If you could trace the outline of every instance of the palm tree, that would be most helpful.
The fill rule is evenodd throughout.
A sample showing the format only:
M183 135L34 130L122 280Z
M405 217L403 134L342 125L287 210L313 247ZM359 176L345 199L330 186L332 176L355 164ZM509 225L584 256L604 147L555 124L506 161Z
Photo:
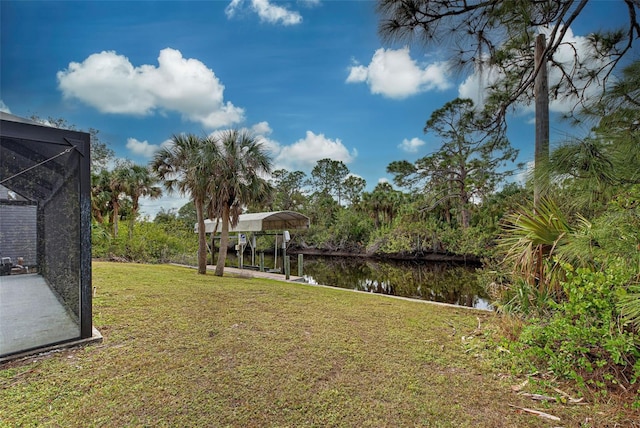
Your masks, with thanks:
M109 218L111 209L111 190L109 186L110 174L105 168L97 173L91 173L92 191L92 196L91 200L92 204L92 215L96 222L102 224L105 222L105 218Z
M141 165L132 165L125 174L124 179L124 193L131 198L132 204L132 211L129 223L129 237L131 238L133 234L133 228L139 209L139 201L140 197L148 197L152 199L159 198L162 194L162 189L155 185L158 181L157 177L153 176L149 168Z
M271 185L262 177L270 173L272 160L255 136L248 131L232 129L221 132L216 137L219 155L215 164L215 176L209 187L211 199L210 210L218 215L221 219L221 238L219 255L216 267L215 275L222 276L229 242L229 227L237 225L243 206L250 203L259 202L269 197L272 191Z
M504 228L507 235L500 241L506 253L504 262L511 267L515 278L520 278L551 297L562 298L563 294L561 283L564 278L563 262L576 267L592 267L594 263L593 250L592 225L587 219L579 215L576 216L575 225L570 224L569 219L558 207L553 200L543 197L533 211L523 207L519 210L505 216Z
M368 211L370 216L374 221L376 229L383 225L390 225L393 221L397 213L399 208L402 204L401 196L401 192L396 191L389 183L383 182L377 184L372 193L363 193L363 204Z
M126 164L121 164L113 168L115 169L108 174L108 186L110 190L110 194L111 198L110 201L112 221L112 229L113 237L117 238L119 230L118 226L120 214L121 200L121 195L125 190L126 175L128 167Z
M192 134L182 134L172 136L171 144L157 152L151 163L151 170L164 184L169 193L177 191L184 195L189 194L196 209L199 247L198 252L198 273L206 275L206 234L204 221L205 217L205 208L208 198L215 167L220 163L216 161L219 157L218 146L214 140L206 137L202 138Z

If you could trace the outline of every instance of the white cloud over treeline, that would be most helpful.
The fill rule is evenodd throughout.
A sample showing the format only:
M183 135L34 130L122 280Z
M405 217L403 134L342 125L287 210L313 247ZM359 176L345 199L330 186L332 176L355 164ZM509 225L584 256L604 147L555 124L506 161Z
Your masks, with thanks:
M171 144L171 140L167 140L160 144L152 144L145 140L144 141L140 141L135 138L127 138L126 148L135 155L150 159L158 150Z
M420 63L412 58L408 46L400 49L390 49L380 48L375 51L368 65L362 65L356 61L348 69L347 83L365 83L369 88L371 93L394 99L403 99L430 91L444 91L454 86L449 72L450 68L445 60ZM553 56L554 63L563 65L566 70L577 71L580 63L587 66L588 70L582 70L574 76L573 82L577 88L586 87L584 96L588 99L602 90L601 81L586 85L587 81L596 71L603 75L609 71L607 60L598 59L587 37L575 35L571 28L568 28L558 49ZM486 99L488 87L504 77L503 73L496 68L484 63L458 85L458 97L472 99L477 106L482 107ZM577 97L560 94L558 98L550 99L550 111L565 113L572 110L578 102ZM549 86L553 87L561 80L562 74L558 67L549 67ZM523 100L518 105L519 110L526 113L534 108L531 102ZM539 32L549 35L550 29L540 28Z
M282 146L275 159L276 164L281 165L286 168L292 170L298 169L306 171L310 171L316 164L319 160L327 158L340 161L347 164L353 161L357 155L357 149L350 150L343 143L339 138L333 139L326 137L323 133L317 134L308 130L306 132L305 137L300 139L288 146Z
M593 72L600 72L601 76L609 71L607 61L597 58L592 45L586 37L575 35L571 28L568 28L558 49L553 56L553 63L562 64L565 70L578 70L580 64L584 64L588 69L574 75L572 81L577 88L585 87ZM470 75L466 79L458 88L458 97L472 99L477 106L483 106L487 95L487 88L505 76L496 68L485 65L482 70L478 69ZM549 109L553 112L566 113L572 111L578 102L577 96L560 94L557 98L550 97ZM563 75L559 68L548 66L548 72L549 88L553 87L559 83ZM601 82L596 82L586 87L584 97L588 99L596 95L602 90ZM518 105L519 110L525 113L534 111L533 100L522 100ZM539 32L549 36L549 29L540 27Z
M327 158L341 161L346 164L350 163L356 158L358 153L356 149L349 150L339 138L332 139L326 136L322 133L315 133L309 130L305 132L305 136L288 145L280 143L270 137L273 131L267 122L260 122L248 128L259 140L263 144L265 149L270 153L274 161L274 170L283 168L291 171L298 170L309 173L319 160Z
M298 170L309 173L319 160L326 158L342 161L346 164L351 163L358 155L356 148L349 150L339 138L332 139L321 133L316 133L307 130L303 137L290 144L283 144L270 137L273 132L268 122L263 121L248 127L240 128L253 134L256 139L260 142L273 159L273 170L284 168L291 171ZM127 138L126 147L132 155L149 159L160 149L172 145L171 139L158 144L150 143L146 140L142 141L135 138ZM224 129L219 129L210 133L212 137L218 136Z
M417 153L422 146L426 144L424 141L416 137L410 139L404 139L401 144L398 145L399 148L405 152L410 153Z
M150 115L155 113L172 111L180 113L184 120L195 122L211 129L235 124L244 121L244 109L235 106L230 102L224 100L224 86L216 76L214 72L199 60L184 58L179 50L167 48L160 51L157 65L146 65L134 66L128 58L113 51L105 51L91 55L81 62L71 62L68 68L57 73L58 86L66 99L76 99L93 107L104 113L140 115Z
M446 62L434 62L430 64L420 64L411 58L409 48L405 47L397 50L380 48L375 51L369 65L365 66L357 63L349 68L349 74L346 80L347 83L365 83L369 86L371 93L395 99L403 99L423 92L435 90L445 90L453 86L448 80Z

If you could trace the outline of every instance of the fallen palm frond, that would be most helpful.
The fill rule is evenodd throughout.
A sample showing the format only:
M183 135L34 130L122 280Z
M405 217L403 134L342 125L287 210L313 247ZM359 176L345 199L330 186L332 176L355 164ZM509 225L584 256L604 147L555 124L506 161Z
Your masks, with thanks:
M635 327L636 331L640 331L640 287L636 286L631 291L619 296L618 299L617 307L625 321Z
M518 410L519 411L531 414L536 416L555 421L560 421L561 419L560 418L550 414L533 409L526 408L513 405L510 404L509 406Z

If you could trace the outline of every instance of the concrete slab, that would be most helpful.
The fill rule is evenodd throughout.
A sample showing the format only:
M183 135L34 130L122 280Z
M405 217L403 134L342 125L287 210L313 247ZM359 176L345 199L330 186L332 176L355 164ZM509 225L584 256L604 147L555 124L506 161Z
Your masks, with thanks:
M80 337L80 327L56 297L41 275L35 274L0 276L0 356L73 339Z
M229 273L230 274L254 278L265 278L288 282L305 282L304 276L302 277L291 275L287 281L284 274L268 272L261 272L256 270L250 269L242 269L231 267L227 267L225 266L224 270L225 274ZM216 266L212 265L208 265L207 268L208 271L215 271Z
M33 349L29 351L9 355L5 357L0 357L0 364L32 358L34 356L42 356L51 355L57 352L65 351L65 349L103 342L103 336L94 326L92 329L92 337L84 339L79 339L70 341L41 348Z

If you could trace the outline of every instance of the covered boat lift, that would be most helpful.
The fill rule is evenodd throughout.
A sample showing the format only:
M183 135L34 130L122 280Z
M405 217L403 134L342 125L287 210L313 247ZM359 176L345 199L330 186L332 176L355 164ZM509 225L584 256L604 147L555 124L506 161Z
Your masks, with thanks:
M241 255L247 243L252 249L252 264L255 264L255 258L256 236L265 235L271 235L276 236L275 243L275 259L277 262L278 244L278 237L281 236L283 249L286 249L286 244L289 240L289 230L301 230L308 229L310 225L310 218L298 212L290 211L274 211L272 212L252 213L240 215L238 224L234 227L230 227L229 233L237 233L238 247ZM212 220L208 219L205 222L205 232L214 235L221 232L222 224L221 219ZM197 233L198 227L197 222L193 230ZM251 233L250 239L247 239L246 233ZM240 257L240 263L242 268L242 260Z

